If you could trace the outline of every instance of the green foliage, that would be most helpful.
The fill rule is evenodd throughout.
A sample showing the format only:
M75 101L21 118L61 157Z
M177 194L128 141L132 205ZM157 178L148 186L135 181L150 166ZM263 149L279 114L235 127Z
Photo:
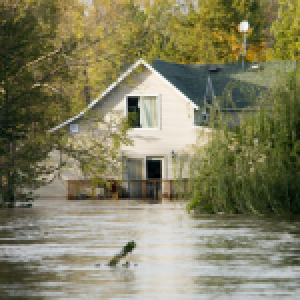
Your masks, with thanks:
M300 213L300 186L299 182L300 158L299 144L300 140L300 98L297 88L299 84L299 73L292 73L284 84L265 94L258 115L244 116L239 127L235 127L234 133L226 122L220 121L217 127L225 130L215 129L211 135L211 139L205 147L197 149L191 160L190 176L192 180L192 197L187 209L210 213L249 213L261 215L273 213L280 215Z
M128 115L128 122L130 127L136 127L138 125L139 119L137 113L133 112L129 112Z
M114 116L112 122L104 124L103 119L95 119L95 124L102 122L106 127L104 138L97 141L90 136L90 141L81 136L72 146L64 129L51 134L45 134L48 130L65 121L79 112L86 104L86 96L93 97L97 91L89 87L97 86L97 82L107 83L110 79L114 79L118 71L122 54L108 44L116 41L107 39L107 44L101 43L110 33L104 28L105 24L96 23L92 13L89 19L84 17L83 5L75 0L61 1L25 1L0 2L0 12L1 18L0 31L1 35L0 80L0 181L2 201L7 202L13 207L15 200L31 202L32 198L26 191L38 188L53 181L59 170L66 166L67 162L60 163L49 160L49 154L56 150L79 161L80 168L84 175L100 176L108 169L117 174L118 167L115 163L120 145L128 142L126 135L129 126L128 122L119 116ZM105 53L111 56L113 63L109 68L98 61L98 55L106 46L111 48ZM90 96L83 93L88 86ZM79 140L83 144L75 146Z
M268 50L271 57L271 59L284 60L297 60L299 63L300 35L300 2L297 0L280 0L279 3L278 19L272 24L271 30L276 40L272 48Z
M118 112L109 111L108 113L110 117L109 120L105 120L103 113L99 111L88 111L79 124L81 131L73 136L66 134L67 140L59 149L70 158L75 158L70 160L67 158L66 166L67 170L69 167L73 168L75 161L79 163L79 175L87 179L92 179L94 186L103 184L103 179L105 178L118 177L123 167L122 162L119 158L121 145L131 145L133 144L132 140L128 137L127 133L131 125L131 120L121 116Z
M64 37L64 43L58 41L58 28L63 17L59 1L17 1L5 2L1 1L0 6L1 23L0 28L1 49L0 64L0 162L0 181L2 201L8 202L10 206L14 206L15 199L22 201L28 201L33 198L24 192L23 188L35 188L45 184L48 180L41 180L40 176L52 173L56 170L57 166L46 166L43 162L60 138L56 136L45 135L46 131L66 118L70 112L69 107L69 99L67 95L59 90L58 82L68 84L73 82L75 75L66 61L66 55L71 50L64 45L70 46L75 41L71 35Z
M258 1L247 0L241 1L215 0L211 1L202 1L200 9L195 9L191 5L188 13L184 14L174 12L167 15L166 27L164 34L167 42L164 48L164 52L160 51L160 58L170 61L181 63L198 63L229 62L236 61L241 50L242 50L243 34L238 31L238 26L241 21L247 19L251 25L251 29L247 34L248 45L252 46L245 59L252 61L256 59L260 60L264 59L263 51L265 47L266 36L264 32L267 25L263 13L263 8Z

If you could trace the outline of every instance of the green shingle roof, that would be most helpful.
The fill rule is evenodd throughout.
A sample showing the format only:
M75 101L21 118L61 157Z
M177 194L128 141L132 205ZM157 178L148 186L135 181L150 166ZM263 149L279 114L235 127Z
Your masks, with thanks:
M253 91L258 96L261 91L275 86L285 78L288 73L295 70L295 61L289 61L267 62L259 63L259 70L252 70L253 63L246 62L244 71L241 63L219 64L204 65L202 64L177 64L168 62L161 60L156 60L152 62L152 67L157 71L192 101L200 107L204 105L204 101L208 79L210 76L215 96L225 96L221 98L221 108L235 108L239 109L256 106L252 99L249 98L249 91ZM232 101L227 98L225 91L230 86L239 86L242 90L247 92L242 92L237 88L232 88ZM219 72L210 72L210 67L219 67ZM259 98L254 96L254 99Z

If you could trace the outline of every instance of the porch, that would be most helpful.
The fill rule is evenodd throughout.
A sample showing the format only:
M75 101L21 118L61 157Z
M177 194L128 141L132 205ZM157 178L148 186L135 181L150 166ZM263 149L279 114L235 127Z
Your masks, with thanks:
M107 199L141 199L144 201L149 200L160 201L163 199L170 201L173 199L183 198L185 193L187 193L189 189L189 183L188 179L176 180L149 179L147 180L118 180L110 179L94 186L91 180L67 180L67 200L92 199L96 200Z

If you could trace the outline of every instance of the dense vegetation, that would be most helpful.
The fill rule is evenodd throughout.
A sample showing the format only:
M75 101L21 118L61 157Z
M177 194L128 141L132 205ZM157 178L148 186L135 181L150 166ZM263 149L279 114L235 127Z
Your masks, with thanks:
M241 124L233 130L228 123L217 117L217 109L222 99L215 103L215 109L212 113L209 127L217 129L212 133L210 142L204 147L195 147L190 162L190 188L186 196L191 200L188 206L188 210L212 213L242 213L265 214L274 213L280 215L300 213L299 157L300 153L300 121L299 70L282 79L282 83L267 92L260 104L260 110L258 114L249 118L245 115ZM300 9L298 1L287 1L281 0L279 4L278 16L269 29L273 34L273 45L266 50L266 60L295 60L299 63L299 40L300 28L299 19Z
M16 200L23 200L28 201L32 199L30 191L48 183L56 176L59 169L64 167L65 163L53 163L48 160L49 153L56 149L71 157L80 159L81 168L86 168L86 164L90 161L94 161L95 153L91 153L86 147L75 147L69 143L62 131L55 134L46 133L52 128L77 113L85 107L92 93L89 89L89 84L95 84L93 74L100 74L96 63L92 73L88 66L88 58L92 47L99 52L99 46L111 32L104 33L104 28L95 24L94 20L84 20L84 5L76 0L57 1L35 0L0 1L0 14L1 18L0 29L1 50L0 55L0 192L0 205L14 207ZM111 136L111 130L105 137L112 137L116 145L126 137L126 126L122 119L117 122L124 126ZM108 146L99 143L93 145L95 151L101 153L106 159ZM98 75L98 80L106 80L111 76L107 74L103 76ZM99 159L101 166L103 165L103 159ZM91 34L87 36L88 26ZM97 168L103 170L102 166Z
M217 128L212 134L210 142L204 147L195 148L190 164L190 173L191 183L188 195L191 200L188 206L189 210L212 213L246 213L263 214L274 213L279 214L300 213L300 184L298 179L300 174L300 99L298 88L300 81L299 73L292 73L285 83L266 94L257 115L249 117L244 116L240 126L232 130L225 121L216 118L210 122L211 126Z
M38 185L37 176L56 170L54 166L48 168L37 163L45 159L57 141L56 137L45 136L45 131L59 120L64 119L68 111L69 100L65 92L60 89L59 82L61 81L67 84L72 82L74 75L64 57L65 47L62 42L56 46L57 30L62 20L62 9L56 1L40 1L36 3L30 1L18 3L0 1L0 8L1 22L0 26L1 44L0 69L0 120L1 124L0 131L0 196L12 206L16 197L22 199L27 196L16 190L21 187Z

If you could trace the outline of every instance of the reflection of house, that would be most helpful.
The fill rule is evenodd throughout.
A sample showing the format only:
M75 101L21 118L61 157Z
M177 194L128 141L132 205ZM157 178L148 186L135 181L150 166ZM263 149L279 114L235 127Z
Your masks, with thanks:
M240 64L208 65L184 65L171 63L160 60L156 60L150 65L143 60L139 60L124 73L116 82L111 85L96 99L89 104L88 108L95 111L107 111L109 107L127 116L132 112L136 113L138 117L129 134L134 141L134 146L123 146L122 151L127 157L127 171L124 175L125 179L172 179L172 156L188 145L206 143L209 130L203 124L209 117L209 107L213 105L216 97L221 96L227 85L231 83L238 83L245 88L254 88L256 94L260 88L265 89L274 85L276 80L280 80L282 72L292 71L295 66L293 62L260 63L258 68L249 63L245 65L244 72ZM224 99L221 105L222 112L237 122L241 111L252 111L256 106L236 88L232 88L232 103ZM69 133L78 134L85 129L80 124L83 112L50 130L54 132L60 128L69 128ZM130 84L120 84L127 78L135 78ZM135 72L140 65L143 72Z

